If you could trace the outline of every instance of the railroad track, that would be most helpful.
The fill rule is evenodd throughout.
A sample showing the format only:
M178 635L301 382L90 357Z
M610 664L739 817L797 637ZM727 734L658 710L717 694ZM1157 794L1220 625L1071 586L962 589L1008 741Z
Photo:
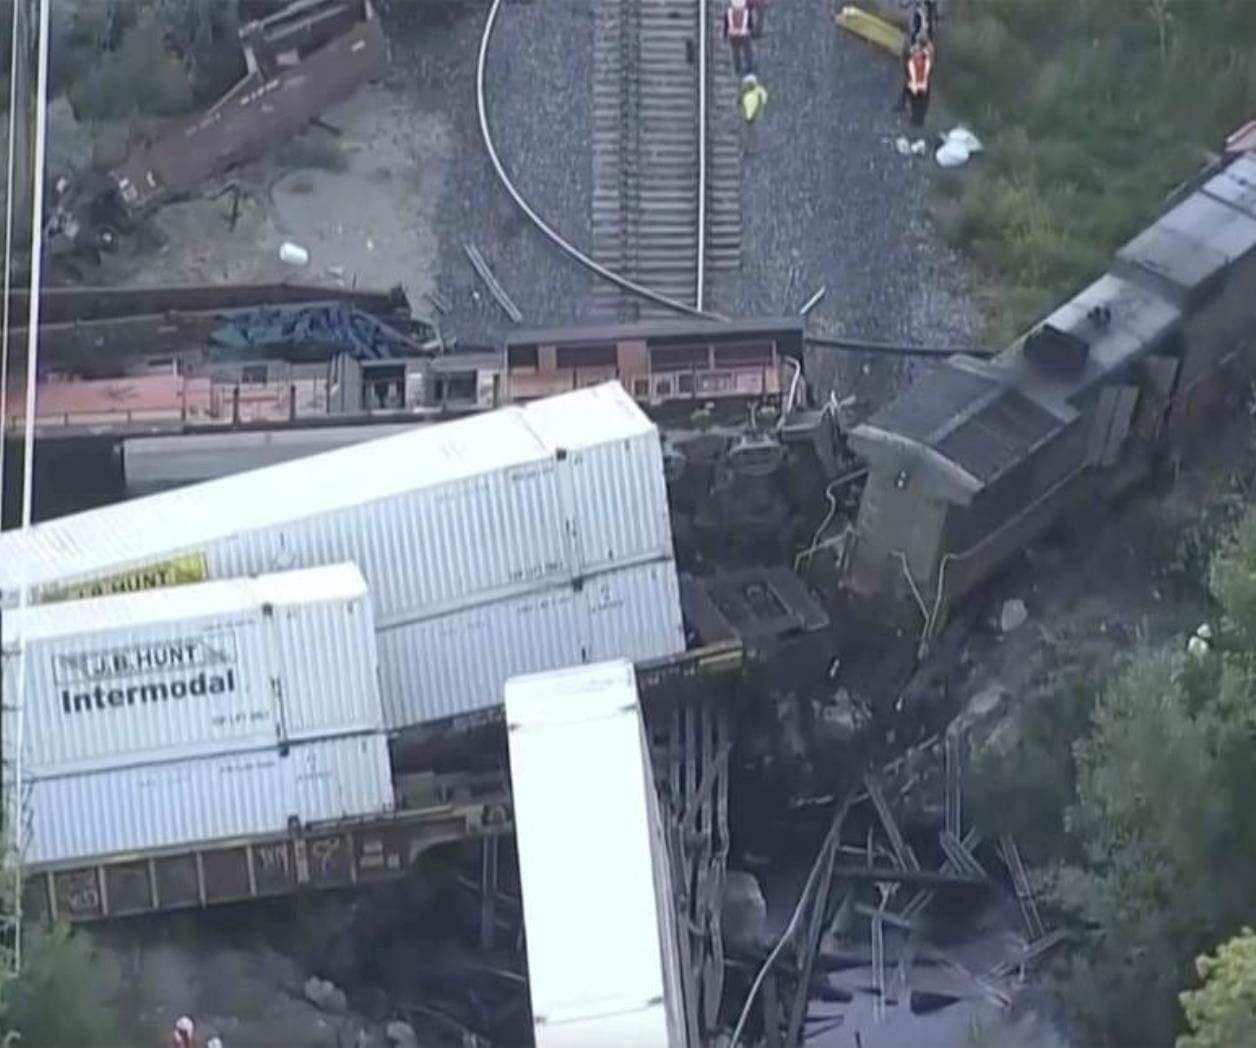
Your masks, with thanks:
M712 274L736 268L740 261L740 152L732 100L736 90L728 48L722 46L719 30L720 5L703 0L599 0L596 12L593 151L593 257L601 265L667 297L705 310ZM626 319L670 314L671 310L609 285L599 285L593 296L597 310Z

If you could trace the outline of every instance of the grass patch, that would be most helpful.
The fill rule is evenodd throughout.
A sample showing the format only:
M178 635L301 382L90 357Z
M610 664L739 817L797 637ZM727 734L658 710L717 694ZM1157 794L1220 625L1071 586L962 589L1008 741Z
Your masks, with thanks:
M941 36L937 86L944 110L973 127L988 151L967 168L938 178L935 206L940 227L951 242L967 251L1001 292L986 335L999 346L1106 268L1112 252L1152 219L1168 192L1200 167L1205 153L1256 111L1256 4L1245 0L1005 0L954 0Z
M190 111L193 99L191 73L186 63L168 49L162 27L152 20L138 23L126 32L117 50L104 52L70 87L69 96L75 112L81 120L123 119L139 115L158 116L174 116Z

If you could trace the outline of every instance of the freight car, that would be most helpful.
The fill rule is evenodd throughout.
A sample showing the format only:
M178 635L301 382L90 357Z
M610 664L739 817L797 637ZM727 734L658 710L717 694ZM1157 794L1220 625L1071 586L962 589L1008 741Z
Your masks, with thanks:
M726 323L691 320L647 322L631 325L565 328L516 333L505 340L504 359L506 397L514 402L540 397L611 379L618 379L635 399L653 411L675 409L683 413L706 403L729 406L742 418L746 402L780 403L787 366L795 369L789 380L801 374L803 327L801 319L774 318Z
M513 831L510 793L502 767L471 770L456 741L425 739L420 747L395 744L391 757L397 809L389 814L288 826L284 832L261 833L85 859L30 865L24 872L26 915L34 919L53 918L88 922L150 912L204 907L305 892L361 886L402 877L434 847ZM745 668L785 644L790 664L827 665L831 654L822 644L829 619L795 577L780 569L705 579L683 578L681 598L691 646L677 655L635 663L635 674L648 724L672 725L676 709L688 706L715 686L721 695ZM467 737L478 754L494 748L484 741L489 729ZM409 771L419 765L457 767L460 771Z
M1108 271L991 360L961 354L850 432L850 446L868 462L869 473L846 561L846 579L853 591L896 602L912 594L925 619L925 638L945 620L949 608L1034 539L1064 519L1101 506L1142 478L1167 456L1180 457L1198 423L1214 416L1227 388L1251 370L1256 294L1256 154L1229 155L1184 190L1155 222L1120 249Z
M291 426L330 422L431 420L488 410L616 379L655 418L686 419L693 411L745 420L748 406L780 406L783 393L796 405L805 397L800 371L804 327L798 318L740 321L730 324L690 321L540 331L509 336L500 347L432 353L417 343L428 331L404 310L386 314L329 290L325 300L293 302L277 307L254 303L179 309L171 295L164 296L162 312L119 316L123 303L98 307L109 312L85 322L67 320L41 327L49 368L41 377L36 397L37 425L45 436L82 432L130 434L180 432L264 424ZM23 390L14 385L5 414L9 429L20 428L24 420Z

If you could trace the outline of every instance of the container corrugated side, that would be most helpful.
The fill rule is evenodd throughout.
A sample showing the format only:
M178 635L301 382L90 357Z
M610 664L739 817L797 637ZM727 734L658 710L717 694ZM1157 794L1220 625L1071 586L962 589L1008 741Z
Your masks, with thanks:
M30 865L43 865L286 831L291 816L310 823L392 811L394 801L386 739L381 733L312 742L291 746L286 757L273 749L109 771L29 781L26 797L29 830L23 848L23 860Z
M95 582L134 572L182 554L209 556L211 578L239 572L215 571L215 552L225 546L244 546L225 566L258 573L335 560L356 559L374 584L370 548L385 545L415 565L397 584L415 596L404 603L409 607L547 572L549 562L563 563L562 515L552 479L554 456L513 408L404 433L38 524L28 531L0 534L0 597L11 602L25 565L28 583L39 592L57 583ZM298 532L318 558L298 561L290 544ZM372 533L363 550L343 540L359 526ZM385 589L378 605L387 616L391 598Z
M572 452L566 459L564 481L574 523L577 558L588 569L598 569L653 558L673 548L672 535L661 446L657 432L631 439Z
M509 677L616 657L640 661L683 652L685 641L675 564L668 560L596 575L579 589L563 586L378 633L385 723L393 730L498 705L505 682Z
M673 549L660 435L655 427L618 382L585 390L579 398L566 395L535 402L525 408L526 421L546 443L566 451L562 480L574 525L577 557L588 571L654 558Z
M29 530L0 534L0 604L14 604L23 564L36 601L59 599L67 586L109 591L274 571L337 560L355 560L370 581L380 625L420 613L431 614L573 578L586 573L570 535L592 530L572 518L570 483L554 448L528 426L521 408L438 425L47 522ZM661 556L671 554L670 535L658 528L667 505L661 488L633 483L621 484L626 497L656 499L649 513L608 503L598 511L608 518L622 517L620 547ZM595 390L564 395L567 412L585 418L598 402ZM638 537L622 530L644 520L650 529ZM641 414L633 429L651 425Z
M4 614L4 694L11 707L19 696L16 638L26 634L24 764L27 773L43 776L257 748L282 741L382 729L375 635L364 579L354 566L342 564L290 573L38 606Z
M667 985L664 975L647 791L655 789L643 763L641 721L632 666L620 662L509 681L504 690L530 994L538 1046L571 1045L577 1030L588 1045L601 1045L628 1028L642 1048L671 1048L665 1009Z

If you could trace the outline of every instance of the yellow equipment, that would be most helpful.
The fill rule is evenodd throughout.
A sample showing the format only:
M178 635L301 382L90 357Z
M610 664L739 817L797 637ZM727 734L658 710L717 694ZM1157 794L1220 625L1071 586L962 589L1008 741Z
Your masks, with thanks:
M897 57L901 55L905 41L905 32L893 23L853 5L842 6L836 17L837 24L842 28L870 42L888 50Z

